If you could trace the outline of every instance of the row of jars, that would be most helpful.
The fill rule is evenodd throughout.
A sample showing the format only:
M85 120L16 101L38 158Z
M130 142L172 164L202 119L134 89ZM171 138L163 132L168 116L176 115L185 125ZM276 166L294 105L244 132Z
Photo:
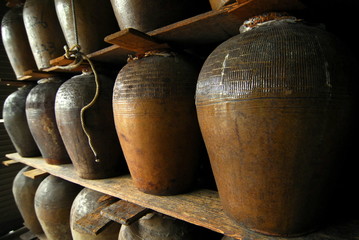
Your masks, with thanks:
M34 234L39 235L44 234L48 240L136 240L146 239L147 240L183 240L198 239L200 236L209 239L222 239L221 235L203 229L190 224L156 212L150 212L146 214L138 220L128 225L122 225L116 222L110 221L99 231L95 233L90 230L83 230L88 226L77 222L87 216L118 201L118 199L91 189L85 188L52 175L45 175L39 176L34 179L25 176L24 173L33 168L27 166L20 170L16 176L13 183L13 195L26 227Z
M127 28L134 28L140 31L147 32L169 24L206 11L211 9L210 2L214 9L235 1L199 0L193 2L189 0L174 1L160 0L153 1L137 0L128 1L124 0L106 0L101 2L101 8L96 0L26 0L24 3L10 9L4 16L2 20L2 39L11 64L18 79L24 76L24 72L28 70L42 70L50 67L50 60L63 56L65 44L69 49L79 45L83 54L88 54L109 46L103 39L108 35Z
M10 123L15 124L14 131L20 132L20 126L7 116L14 116L15 109L21 110L29 125L31 135L45 160L51 164L62 164L71 161L80 177L94 179L124 174L128 168L136 187L146 193L160 195L177 194L192 190L199 177L199 168L206 165L208 155L224 211L237 222L252 230L271 235L288 236L304 234L317 228L326 216L329 202L336 187L342 187L339 176L343 167L339 160L343 150L348 141L346 137L351 125L352 102L350 87L356 79L354 72L357 63L338 40L323 29L291 16L275 13L269 13L250 19L243 24L240 34L229 39L216 48L203 63L181 52L172 50L154 51L129 61L119 72L116 81L104 73L98 75L99 85L94 84L95 74L87 73L67 79L43 79L31 91L27 88L21 89L23 103L10 104L10 100L5 101L12 107L4 106L5 127L9 128ZM37 89L52 88L47 95Z

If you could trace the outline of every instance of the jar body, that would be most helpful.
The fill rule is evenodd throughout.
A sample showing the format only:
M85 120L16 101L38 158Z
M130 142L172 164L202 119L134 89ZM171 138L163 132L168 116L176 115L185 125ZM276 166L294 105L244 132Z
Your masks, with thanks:
M36 214L48 240L72 240L70 225L70 212L73 201L82 188L78 185L54 176L50 175L41 182L36 192L34 203Z
M130 62L119 72L114 89L113 108L117 133L132 177L137 188L144 192L157 195L169 195L186 191L193 186L196 179L200 155L201 138L198 125L193 97L195 89L195 83L198 72L197 66L179 55L172 56L151 56Z
M57 90L62 85L62 81L58 79L43 79L44 83L40 83L32 89L27 97L26 104L26 115L30 130L35 141L40 150L42 156L47 163L56 165L69 163L71 162L64 145L58 129L57 127L54 108L55 106L55 99Z
M338 160L338 152L345 143L346 124L350 117L351 100L347 90L353 77L349 58L336 39L321 29L302 24L283 21L276 21L271 24L266 24L234 37L219 46L208 58L201 71L197 85L196 100L197 111L202 134L207 148L222 204L227 213L241 224L253 230L272 235L287 236L299 235L314 229L324 221L330 190Z
M207 9L208 1L193 1L185 0L177 1L155 0L150 2L145 0L111 0L112 6L119 26L122 30L128 28L133 28L143 32L151 31L164 26L187 18L196 14L201 13L201 10Z
M92 101L95 95L96 88L95 79L93 74L84 74L73 77L62 84L57 93L55 103L55 114L58 127L65 146L77 173L82 178L91 179L104 178L116 176L127 171L124 159L115 128L111 103L114 80L110 79L103 75L99 75L100 87L99 92L99 96L94 105L85 111L84 117L84 123L91 138L92 144L98 155L100 161L96 163L96 157L89 144L89 140L82 127L81 113L81 109Z
M79 0L75 1L76 32L75 32L71 0L55 0L55 6L58 19L68 46L70 48L78 44L81 46L81 52L88 54L97 51L109 45L103 40L107 36L119 30L118 24L115 17L110 1L103 1L100 8L97 4L99 2L95 0Z
M143 239L152 240L188 240L195 239L190 224L174 218L166 216L162 214L156 213L149 213L137 221L128 226L126 225L122 225L119 235L118 240L139 240Z
M74 240L113 240L117 239L120 229L121 225L115 222L110 223L109 225L104 228L101 232L96 235L85 233L79 232L75 226L76 221L89 214L101 207L105 207L113 203L118 200L118 199L90 189L84 187L79 193L74 200L71 209L70 221L71 229L72 236Z
M9 95L6 99L4 103L3 112L4 125L7 132L18 154L23 157L32 157L41 155L37 145L30 131L27 121L25 108L26 106L26 99L29 93L33 86L27 86L21 88Z
M22 14L23 8L21 7L14 7L9 10L4 16L2 20L1 27L1 31L3 44L9 60L17 79L18 79L24 76L24 72L28 70L32 70L37 68L31 49L29 43L24 25Z
M66 44L66 42L63 34L56 14L54 2L53 0L30 0L25 2L23 12L23 19L28 38L31 48L38 70L42 70L51 66L50 64L50 60L61 56L65 53L63 48Z
M23 175L24 172L34 169L31 167L27 166L22 168L15 177L13 183L12 190L16 204L19 210L24 221L24 224L32 233L37 234L43 233L40 223L36 216L34 205L34 199L36 191L38 187L42 181L46 176L45 175L32 179Z

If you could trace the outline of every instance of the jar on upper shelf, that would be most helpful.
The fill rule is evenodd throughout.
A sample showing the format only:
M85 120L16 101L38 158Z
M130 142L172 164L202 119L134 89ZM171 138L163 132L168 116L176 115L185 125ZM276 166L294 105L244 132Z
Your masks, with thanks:
M341 159L340 150L347 144L348 123L352 115L350 86L356 78L355 71L357 65L343 43L322 28L291 16L278 13L268 13L253 18L245 22L241 28L242 32L219 45L206 59L199 76L196 93L196 105L200 127L209 155L222 204L226 213L240 224L252 230L271 235L286 236L300 235L314 230L327 219L332 183L336 181L337 167L351 159Z

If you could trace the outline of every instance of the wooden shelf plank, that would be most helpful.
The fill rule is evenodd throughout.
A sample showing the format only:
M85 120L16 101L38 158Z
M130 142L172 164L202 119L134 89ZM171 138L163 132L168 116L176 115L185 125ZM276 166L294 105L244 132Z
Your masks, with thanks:
M226 216L221 205L217 191L202 189L195 190L189 193L170 196L156 196L143 193L136 189L129 175L97 180L88 180L79 178L71 164L57 165L50 165L46 163L44 159L40 157L26 158L22 157L15 153L5 155L7 158L12 159L33 167L37 168L64 179L105 194L124 200L128 201L141 206L188 222L196 225L201 226L237 239L264 240L314 240L319 239L323 240L344 239L359 239L359 220L350 221L341 225L330 226L319 231L303 237L293 238L286 238L267 236L250 231L240 226Z

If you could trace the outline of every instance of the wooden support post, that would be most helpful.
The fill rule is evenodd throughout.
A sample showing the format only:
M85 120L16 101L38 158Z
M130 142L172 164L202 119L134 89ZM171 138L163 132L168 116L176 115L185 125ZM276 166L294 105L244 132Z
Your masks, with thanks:
M149 212L150 212L150 209L146 208L140 206L127 201L121 200L103 209L101 212L102 215L114 221L124 225L129 225L143 216Z

